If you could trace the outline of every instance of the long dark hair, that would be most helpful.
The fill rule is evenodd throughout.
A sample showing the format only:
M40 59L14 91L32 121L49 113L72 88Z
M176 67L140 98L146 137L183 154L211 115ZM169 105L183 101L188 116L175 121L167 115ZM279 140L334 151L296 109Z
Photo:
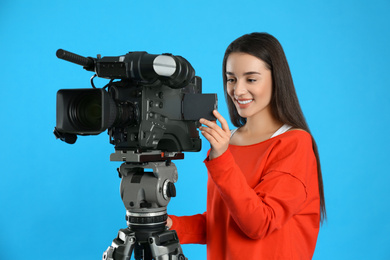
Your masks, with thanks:
M230 54L234 52L240 52L249 54L258 58L265 62L272 73L272 77L273 87L270 105L274 118L285 124L304 130L311 134L307 123L301 109L296 93L288 63L285 54L281 45L277 39L271 35L266 33L253 33L241 36L229 45L225 53L223 61L223 80L225 97L228 107L231 120L234 126L239 127L244 126L247 120L239 115L233 102L227 93L226 63ZM314 138L312 137L313 148L316 158L317 164L320 204L321 224L326 218L326 210L322 174L318 149Z

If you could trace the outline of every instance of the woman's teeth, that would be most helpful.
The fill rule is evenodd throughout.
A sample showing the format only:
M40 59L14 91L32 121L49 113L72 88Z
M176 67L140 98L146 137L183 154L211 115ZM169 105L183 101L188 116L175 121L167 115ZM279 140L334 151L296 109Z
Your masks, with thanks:
M251 100L241 100L243 101L238 100L236 101L240 104L247 104L251 102L253 101Z

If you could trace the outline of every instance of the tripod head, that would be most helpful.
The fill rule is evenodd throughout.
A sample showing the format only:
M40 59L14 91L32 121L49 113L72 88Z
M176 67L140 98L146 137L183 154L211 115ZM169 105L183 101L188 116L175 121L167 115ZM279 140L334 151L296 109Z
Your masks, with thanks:
M127 211L126 218L129 226L156 225L163 223L165 226L167 214L166 209L171 197L176 197L176 190L174 184L178 179L178 173L174 163L167 161L165 162L151 162L138 164L130 163L125 163L121 165L119 172L122 178L120 189L121 198Z

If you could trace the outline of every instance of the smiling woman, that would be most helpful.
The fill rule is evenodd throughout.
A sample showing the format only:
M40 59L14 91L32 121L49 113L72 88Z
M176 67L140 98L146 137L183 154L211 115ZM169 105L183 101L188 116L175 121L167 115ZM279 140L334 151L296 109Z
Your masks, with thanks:
M316 143L310 132L309 127L302 112L295 89L291 73L283 48L277 39L271 35L266 33L251 33L238 38L229 45L225 53L223 61L223 76L225 95L229 110L230 118L232 122L236 127L240 127L237 132L241 129L249 128L248 119L250 123L250 118L245 117L240 115L229 93L228 84L228 75L227 77L229 63L234 55L241 54L248 55L245 61L256 63L260 62L267 68L272 78L272 91L270 103L271 120L278 121L295 129L300 129L305 131L311 135L313 149L316 159L320 200L321 222L326 218L325 201L320 160ZM266 127L263 123L261 126L257 125L263 129ZM240 64L244 66L250 66L247 64ZM258 122L256 119L251 122ZM251 129L258 129L256 126Z
M207 205L207 211L202 214L186 217L169 216L168 226L176 230L181 243L207 243L207 259L312 259L322 217L326 216L318 152L300 108L286 59L280 43L272 36L265 33L255 33L243 36L236 40L227 48L223 62L223 74L225 94L233 124L239 128L232 134L225 119L215 110L214 115L221 124L204 119L199 120L203 125L200 129L204 137L210 142L211 148L205 162L209 173Z

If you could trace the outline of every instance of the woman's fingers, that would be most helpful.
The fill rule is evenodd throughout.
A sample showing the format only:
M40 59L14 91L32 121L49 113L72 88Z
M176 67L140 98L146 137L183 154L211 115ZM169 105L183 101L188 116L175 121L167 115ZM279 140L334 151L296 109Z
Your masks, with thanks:
M228 131L230 132L228 124L224 117L216 110L214 110L213 113L215 117L216 117L218 121L220 121L222 128L224 131Z
M201 118L199 122L204 125L199 128L203 136L210 142L211 148L209 155L209 159L213 159L223 154L228 148L230 140L230 131L227 122L218 111L214 110L213 113L217 120L221 122L221 128L216 121L212 121Z
M203 133L206 133L211 136L218 141L220 139L224 137L224 133L222 129L215 123L210 121L206 122L203 122L204 125L206 125L199 128Z
M206 130L202 130L201 133L210 143L213 147L217 142L218 144L218 140L219 139L215 138L215 136L211 134Z
M169 230L171 228L173 224L172 219L168 216L167 222L166 225L168 228Z
M206 131L211 135L215 135L215 138L221 137L224 138L229 137L230 139L230 132L228 124L226 120L222 117L217 110L212 111L216 117L221 123L222 128L215 122L217 121L212 121L204 119L200 119L200 123L208 127L201 127L200 130L202 131Z

